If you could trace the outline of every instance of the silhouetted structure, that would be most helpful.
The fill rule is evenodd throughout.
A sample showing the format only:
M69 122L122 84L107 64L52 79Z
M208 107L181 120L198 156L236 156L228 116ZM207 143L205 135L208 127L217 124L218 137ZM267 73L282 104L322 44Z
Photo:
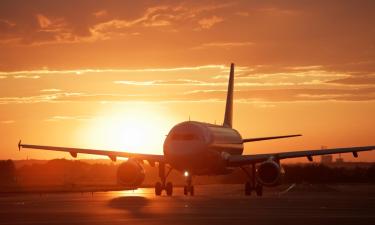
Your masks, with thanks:
M333 161L333 156L331 155L322 155L321 158L321 163L324 164L331 164Z
M5 161L0 161L0 186L5 186L12 185L16 183L16 169L13 161L11 160L7 160Z
M70 186L80 187L90 185L116 185L116 172L121 162L113 163L109 163L99 162L91 163L83 161L59 159L48 161L37 161L37 163L25 164L22 162L16 162L19 168L15 170L14 163L10 161L2 161L1 166L3 169L5 164L8 169L7 178L1 180L8 180L8 183L14 180L15 174L17 174L18 184L23 187L44 186L59 186L72 187ZM356 163L332 164L326 165L314 163L309 164L290 164L282 165L285 171L283 179L286 183L375 183L375 163ZM229 183L234 184L242 183L248 179L240 169L236 169L233 173L227 175L217 176L202 176L196 178L196 184L216 184L220 183L227 184ZM158 169L147 164L143 164L147 175L142 186L151 186L159 179L158 174ZM169 179L179 186L184 185L184 178L182 174L172 170Z

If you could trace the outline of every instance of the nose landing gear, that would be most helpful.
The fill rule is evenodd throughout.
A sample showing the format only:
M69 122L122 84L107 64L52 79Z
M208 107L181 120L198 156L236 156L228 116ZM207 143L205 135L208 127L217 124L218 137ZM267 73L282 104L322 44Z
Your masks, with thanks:
M250 180L245 183L245 195L250 196L252 191L256 191L255 192L257 196L262 196L263 194L263 186L257 182L256 177L256 173L255 164L252 164L252 175L250 175L246 168L242 167L241 168L247 175L249 179Z
M170 182L166 182L166 179L169 175L172 169L171 166L169 169L166 175L165 172L165 165L164 163L160 163L159 166L159 176L161 180L161 182L157 182L155 185L155 195L159 196L161 195L163 190L165 190L167 195L170 196L172 196L173 192L173 184Z
M192 184L192 175L187 172L185 172L186 181L187 185L184 186L184 195L186 196L190 193L191 196L194 196L194 186Z

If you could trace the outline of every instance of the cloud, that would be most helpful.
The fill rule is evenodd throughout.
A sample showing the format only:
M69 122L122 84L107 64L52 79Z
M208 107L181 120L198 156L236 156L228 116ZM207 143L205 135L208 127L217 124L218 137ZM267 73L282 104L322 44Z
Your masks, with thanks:
M45 29L51 26L52 24L51 20L49 19L45 16L41 14L37 14L36 17L38 21L39 25L41 29Z
M211 64L213 65L191 66L180 67L160 68L155 68L133 69L88 69L66 70L52 70L48 69L38 70L33 70L11 71L0 71L0 76L25 76L38 74L39 75L65 74L80 75L92 73L128 73L151 72L163 72L186 71L195 71L209 69L213 69L228 70L229 66L217 64Z
M23 104L42 103L51 103L55 102L59 100L63 100L64 98L68 98L74 96L78 96L83 95L80 93L56 93L52 94L49 94L32 96L14 97L0 97L0 104Z
M255 90L238 90L234 93L236 101L243 102L251 102L255 101L262 102L287 102L310 101L375 101L375 88L362 88L358 89L345 90L339 89L281 89L275 90L271 89ZM186 97L194 99L212 99L225 100L226 90L210 90L206 91L199 91L189 92L185 93Z
M229 67L225 65L212 65L171 67L132 69L92 69L70 70L40 70L20 71L0 72L1 76L40 76L41 80L36 82L38 86L21 93L11 90L2 93L0 97L0 104L60 103L71 102L112 102L135 101L157 102L176 101L223 101L226 93ZM373 95L371 91L359 92L365 88L375 88L375 84L361 80L361 85L350 82L340 82L336 81L355 77L359 75L324 70L324 66L314 64L301 66L285 65L279 65L272 67L261 65L236 67L235 91L239 101L301 101L305 100L312 101L344 100L361 101L371 101ZM58 87L44 86L54 79L59 83ZM28 81L16 81L9 79L1 82L4 86L9 82L18 82L23 83ZM72 79L64 79L70 76ZM273 72L279 70L283 72Z
M41 76L35 75L32 76L28 75L30 76L22 75L17 75L13 76L13 78L18 79L39 79L40 77Z
M254 44L255 43L249 42L212 42L210 43L204 43L198 46L191 48L194 49L198 49L215 48L222 48L229 49L235 47L239 47L250 46Z
M52 88L50 89L43 89L39 91L41 92L60 92L63 90L59 89Z
M328 83L338 84L349 85L375 85L375 74L371 75L368 75L352 76L345 78L328 81Z
M16 23L10 21L5 19L0 19L0 30L2 27L2 29L6 28L10 28L16 26Z
M178 24L188 21L193 22L202 14L211 11L229 6L229 4L223 4L215 6L188 6L187 4L181 5L174 5L169 5L154 6L147 8L141 16L130 20L128 19L114 19L105 21L94 25L90 30L93 35L96 39L101 39L105 40L120 36L132 34L131 28L146 28L161 27L174 26L173 31L179 30L180 25ZM224 19L213 15L212 17L199 19L197 22L201 28L208 29L220 22Z
M8 97L0 98L0 104L24 104L47 103L88 102L106 103L125 102L133 101L142 102L156 102L160 103L175 102L223 102L226 98L226 88L223 86L218 89L198 90L181 92L144 94L127 94L105 93L98 94L88 93L57 93L46 95L42 95L23 97ZM324 89L320 88L300 88L291 87L284 89L245 89L235 90L235 101L245 103L254 102L287 102L310 101L375 101L375 88L365 88L343 89L328 88ZM49 118L51 121L73 119L85 120L90 118L84 117L73 118L61 116L58 116L53 118Z
M306 66L296 66L286 67L286 69L301 71L310 70L310 71L312 70L317 71L315 70L320 70L324 67L321 65L308 65Z
M35 17L39 26L38 28L35 28L35 32L24 36L20 38L22 44L30 44L35 45L51 43L56 43L54 42L63 43L70 43L77 42L78 38L73 29L67 22L64 18L60 17L61 18L52 18L38 12Z
M138 81L124 80L114 81L115 84L133 85L140 86L194 86L226 86L229 84L226 82L209 82L198 80L183 79L180 79L176 80L156 80L142 81ZM236 86L241 87L269 86L273 87L278 86L292 86L297 85L299 84L288 82L277 82L273 83L267 82L262 83L260 82L236 82ZM303 83L303 85L309 84L307 83ZM318 82L321 83L323 82Z
M251 14L249 12L243 11L238 11L240 12L235 12L235 16L236 15L243 17L247 17Z
M83 121L91 120L93 118L89 116L53 116L49 118L44 121L51 122L68 121L70 120Z
M93 15L97 18L101 18L109 15L108 11L103 9L101 10L99 10L95 12L93 12Z
M200 27L200 28L205 29L209 29L215 25L223 21L224 21L224 19L220 17L216 16L211 16L213 17L204 18L198 21L198 23Z
M0 123L5 124L11 124L16 122L13 120L2 120L4 121L0 121Z
M169 31L178 30L182 24L194 24L198 23L205 28L209 28L223 18L216 16L209 16L212 12L224 9L233 5L233 3L215 4L173 1L168 3L150 2L135 2L122 1L111 3L103 2L95 4L91 4L85 1L71 3L75 5L75 10L71 10L70 3L65 3L35 2L29 6L25 6L21 9L17 7L16 2L0 3L0 15L5 15L0 21L0 42L5 43L11 42L24 45L36 45L60 43L69 43L90 42L120 38L149 29L173 26Z

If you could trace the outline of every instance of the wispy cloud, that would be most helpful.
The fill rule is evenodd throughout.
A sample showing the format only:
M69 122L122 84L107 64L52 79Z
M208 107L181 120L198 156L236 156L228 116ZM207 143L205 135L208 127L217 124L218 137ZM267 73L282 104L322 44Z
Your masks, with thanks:
M63 90L59 89L52 88L50 89L43 89L39 91L41 92L60 92Z
M359 75L347 77L345 78L337 79L329 81L329 83L347 85L375 85L375 74L371 74L373 75Z
M2 124L11 124L16 122L13 120L2 120L4 121L0 121Z
M287 102L310 101L375 101L375 88L363 88L347 90L339 89L312 89L292 88L287 89L280 89L276 90L272 89L265 89L243 90L239 90L235 91L236 101L245 102L257 101L262 102ZM198 99L218 99L225 100L226 90L197 90L199 91L186 92L185 94L187 98Z
M17 75L13 76L13 78L18 79L38 79L41 77L38 75L34 75L32 76L28 75L30 76L22 75Z
M51 122L67 121L71 120L84 121L90 120L93 118L90 116L53 116L49 118L44 121Z
M226 86L229 84L226 82L209 82L197 80L181 79L177 80L158 80L140 81L122 80L118 81L114 81L115 84L133 85L140 86L160 86L164 85L167 86L171 85L172 86L176 85L177 86L181 85L184 86ZM238 82L237 81L236 86L247 87L254 86L286 86L297 85L296 83L288 82L273 82L275 83L267 82L262 83L260 82ZM305 85L309 83L303 83Z
M0 71L0 76L22 76L21 78L28 75L33 75L37 74L40 75L63 74L81 75L85 74L94 73L127 73L150 72L163 72L186 71L192 71L210 69L215 69L228 70L229 67L225 65L216 64L211 64L213 65L191 66L182 67L160 68L156 68L134 69L88 69L66 70L52 70L48 69L38 70L33 70L11 71Z
M191 48L194 49L198 49L215 48L224 48L229 49L235 47L239 47L250 46L254 44L253 42L213 42L209 43L204 43L198 46Z
M109 14L107 10L101 9L103 10L94 11L96 12L92 13L96 18L101 18L107 16L109 15L107 14Z
M321 65L308 65L306 66L298 66L286 67L287 69L294 70L319 70L323 68L323 66Z
M63 99L69 97L83 95L80 93L56 93L52 94L49 94L32 96L16 97L1 97L0 100L0 104L22 104L39 103L43 103L54 102L54 101Z
M201 29L209 29L211 28L215 25L222 22L223 21L225 20L221 17L215 16L211 16L213 17L204 18L198 21L198 23Z
M127 2L119 2L106 5L105 9L101 8L85 3L76 4L76 10L80 12L80 18L86 18L83 20L78 19L75 13L71 13L71 9L63 6L60 7L58 11L50 10L47 12L40 12L31 7L26 7L21 11L14 10L15 5L10 4L6 6L13 10L16 15L20 14L17 25L8 19L0 19L0 27L4 34L0 36L0 43L15 43L21 45L35 45L88 42L116 39L130 36L134 34L140 34L146 30L156 28L162 30L176 31L180 29L182 24L188 24L191 26L199 26L203 29L208 29L224 19L220 17L211 15L214 11L219 11L235 4L231 3L218 3L212 4L202 3L198 4L194 3L188 3L174 2L159 4L153 2L143 3L134 3L130 8ZM38 3L35 3L35 8L39 9ZM115 14L119 9L121 13ZM30 24L30 19L35 20Z

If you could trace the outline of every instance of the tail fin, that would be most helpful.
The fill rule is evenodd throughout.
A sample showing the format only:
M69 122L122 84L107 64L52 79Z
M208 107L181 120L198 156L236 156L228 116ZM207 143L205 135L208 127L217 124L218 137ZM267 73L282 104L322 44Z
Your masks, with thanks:
M225 113L223 126L230 127L230 128L232 127L233 109L233 97L234 79L234 63L231 63L229 79L227 95Z

